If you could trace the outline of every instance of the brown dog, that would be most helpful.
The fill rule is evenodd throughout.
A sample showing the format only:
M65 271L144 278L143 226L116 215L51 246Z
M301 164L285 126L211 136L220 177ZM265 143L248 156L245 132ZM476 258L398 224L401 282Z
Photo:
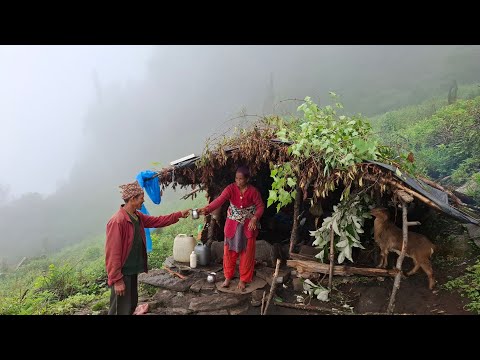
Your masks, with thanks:
M389 218L388 210L384 208L376 208L371 210L371 214L375 217L374 226L374 240L379 245L381 252L381 259L380 263L377 267L386 268L388 253L392 251L400 255L403 241L403 231L395 225ZM435 282L433 275L433 271L430 258L434 251L435 247L428 238L423 235L408 231L408 240L406 252L406 256L411 257L414 263L414 267L407 275L409 276L417 272L420 267L425 271L429 279L429 289L433 289Z

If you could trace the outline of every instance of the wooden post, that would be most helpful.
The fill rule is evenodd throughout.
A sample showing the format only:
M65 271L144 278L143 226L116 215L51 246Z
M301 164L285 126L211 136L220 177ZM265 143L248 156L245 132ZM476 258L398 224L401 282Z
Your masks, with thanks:
M396 293L400 287L400 283L402 274L402 266L408 242L408 227L409 223L407 219L407 203L413 201L413 197L405 192L401 191L397 191L396 193L399 198L402 205L402 228L403 236L402 249L400 255L397 260L396 267L398 272L395 278L393 287L387 311L388 314L392 314L394 310Z
M261 316L263 313L264 305L266 292L264 291L263 293L261 305L260 314Z
M276 266L274 274L272 281L270 292L264 309L262 314L260 315L265 315L266 313L272 297L276 286L276 280L278 276L279 269L281 261L280 259L277 259Z
M329 269L329 277L328 288L331 293L333 276L334 258L334 234L333 225L332 223L330 234L330 249L329 262L330 260Z
M289 253L292 253L293 251L294 246L297 242L298 229L299 219L298 220L300 205L301 205L302 191L298 183L297 182L296 190L296 194L294 206L294 221L292 226L290 244Z

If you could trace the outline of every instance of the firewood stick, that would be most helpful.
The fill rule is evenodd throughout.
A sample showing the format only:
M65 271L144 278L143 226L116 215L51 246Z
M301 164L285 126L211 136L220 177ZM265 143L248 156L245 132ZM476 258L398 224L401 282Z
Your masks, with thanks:
M161 267L166 270L170 273L177 276L183 280L187 278L187 277L178 273L174 271L173 271L165 266Z
M302 310L319 312L324 313L331 313L331 310L314 306L311 305L299 304L285 303L281 302L283 303L275 303L275 306L297 309Z
M263 313L264 305L264 302L266 293L264 290L262 298L261 307L260 315L264 314Z
M272 281L270 292L266 303L265 308L262 314L263 315L265 315L267 311L268 307L274 292L276 285L276 280L278 276L279 269L281 261L280 259L277 259L276 266L274 274Z

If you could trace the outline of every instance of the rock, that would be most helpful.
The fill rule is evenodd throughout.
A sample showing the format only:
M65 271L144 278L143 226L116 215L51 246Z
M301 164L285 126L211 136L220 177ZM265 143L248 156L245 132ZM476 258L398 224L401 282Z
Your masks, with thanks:
M260 268L256 270L256 276L264 280L268 283L269 286L271 286L272 281L275 270L274 268L266 267L262 268ZM282 278L282 282L286 282L288 279L290 275L290 268L280 268L279 270L278 277ZM277 283L280 283L279 282L278 278L277 279Z
M197 297L191 300L190 304L188 308L194 311L211 311L224 309L234 307L240 305L246 301L248 297L235 295L234 296L221 293L220 294L210 295L201 297Z
M253 291L251 295L252 299L253 300L257 300L261 301L263 296L263 293L267 290L257 290Z
M175 307L173 308L169 308L165 309L165 315L187 315L191 313L192 313L192 311L185 308L179 307Z
M206 282L204 279L199 279L201 280L197 280L190 288L190 290L196 293L200 292L200 291L202 287Z
M169 290L158 290L156 294L152 297L152 300L157 302L159 306L163 306L164 307L168 306L169 303L171 299L175 296L174 293Z
M152 311L161 306L161 302L157 301L149 301L147 302L149 311Z
M209 283L206 281L204 281L204 282L201 289L202 292L212 292L216 287L214 283Z
M257 263L266 262L268 266L275 266L276 262L276 259L274 251L273 246L264 240L257 240L256 242L255 255L255 259Z
M293 283L293 287L295 292L302 292L303 290L303 283L301 279L299 278L294 278L292 282Z
M171 257L167 257L163 263L166 267L170 268L175 266L175 261L173 257L174 256L169 256Z
M162 270L153 270L148 273L139 274L138 279L139 282L163 288L175 291L185 292L189 289L191 285L199 279L194 276L191 276L183 280Z
M207 312L206 311L198 312L197 315L229 315L227 310L221 310L217 311L213 311Z
M230 309L229 310L229 314L232 315L239 315L247 311L248 311L249 307L248 304L246 304Z
M265 291L265 296L267 296L267 294L266 290L255 290L252 292L251 299L251 305L255 307L257 307L261 305L263 294Z
M191 293L187 293L183 294L183 292L181 296L176 296L171 299L171 307L174 308L188 308L188 306L191 300L197 296L196 294Z

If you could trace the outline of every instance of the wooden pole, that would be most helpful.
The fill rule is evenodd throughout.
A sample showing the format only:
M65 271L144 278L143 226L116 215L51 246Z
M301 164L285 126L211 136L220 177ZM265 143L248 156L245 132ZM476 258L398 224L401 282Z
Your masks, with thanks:
M405 255L408 242L408 231L407 208L407 202L412 202L414 198L403 192L400 191L396 193L400 199L402 206L402 228L403 236L402 249L400 255L397 260L396 267L398 271L397 275L395 277L394 283L387 311L388 314L392 314L394 310L396 293L400 287L400 283L402 274L402 266Z
M297 182L296 190L296 194L294 206L294 221L292 226L290 244L289 253L292 253L293 251L294 246L297 242L297 238L299 219L298 220L300 206L301 204L302 191L298 183Z
M276 286L276 280L278 276L279 269L281 261L280 259L277 259L276 266L274 274L272 281L270 292L264 309L262 314L260 315L265 315L266 313L272 297Z
M329 262L330 260L329 267L329 277L328 288L331 293L333 276L334 258L334 234L333 225L332 223L330 234L330 251Z
M263 313L265 298L266 293L264 290L262 298L260 315L264 314Z

